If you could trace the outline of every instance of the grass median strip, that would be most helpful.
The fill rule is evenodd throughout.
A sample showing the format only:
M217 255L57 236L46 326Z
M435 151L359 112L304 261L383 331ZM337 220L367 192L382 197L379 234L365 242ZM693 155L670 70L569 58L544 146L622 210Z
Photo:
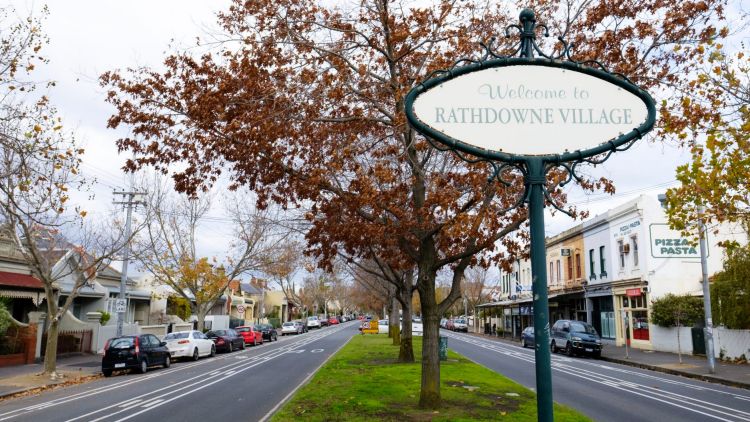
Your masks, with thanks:
M421 363L409 364L396 363L398 349L386 335L367 335L355 337L336 355L273 417L272 421L457 421L492 420L527 421L536 420L536 399L534 393L521 385L514 382L449 350L448 361L441 363L441 378L443 406L435 411L418 408L421 373ZM555 404L555 421L590 421L585 416L569 408ZM415 355L421 356L421 338L414 338Z

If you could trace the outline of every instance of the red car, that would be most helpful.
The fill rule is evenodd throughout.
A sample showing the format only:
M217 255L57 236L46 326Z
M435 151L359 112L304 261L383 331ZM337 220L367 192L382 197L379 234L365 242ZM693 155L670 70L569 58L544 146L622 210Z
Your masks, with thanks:
M253 326L239 326L234 329L243 339L246 345L249 344L255 346L263 343L263 336L262 331L258 330Z
M339 324L339 321L337 317L336 316L332 316L328 318L329 325L334 325Z

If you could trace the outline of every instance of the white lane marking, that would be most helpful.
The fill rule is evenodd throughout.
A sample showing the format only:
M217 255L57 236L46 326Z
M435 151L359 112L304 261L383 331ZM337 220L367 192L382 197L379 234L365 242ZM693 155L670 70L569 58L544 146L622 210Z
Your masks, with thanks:
M750 401L750 398L741 396L734 396L734 398L742 400Z
M706 401L633 382L620 380L611 376L572 366L553 360L552 368L572 376L578 377L591 382L602 384L637 395L649 398L713 418L728 421L732 420L701 411L696 408L712 411L729 417L738 418L742 420L750 420L750 413L736 409ZM468 341L461 337L454 335L453 338L499 353L511 355L500 347L476 340ZM684 406L668 400L677 400L695 408ZM634 391L635 389L645 390L651 394L646 394Z
M129 400L119 405L120 408L125 408L142 401L140 399L136 399L134 400Z
M147 404L140 406L144 408L149 408L156 405L164 401L161 399L157 399Z
M333 330L312 336L296 341L286 347L267 351L255 357L264 357L254 362L243 362L235 365L233 369L239 369L237 372L256 366L261 363L284 354L287 352L287 348L292 347L300 347L323 338L341 330ZM208 377L203 374L154 390L136 397L153 396L154 393L169 389L173 390L157 397L162 397L172 393L192 387L204 381L208 380L222 374L218 371L217 375ZM68 420L69 422L81 419L112 408L117 404L104 407ZM189 382L198 378L202 378L201 380L174 390L175 386ZM121 410L93 420L93 422L106 418L114 414L123 412ZM164 403L171 401L172 400L168 400ZM200 386L198 389L204 388Z
M313 353L320 353L324 351L324 349L314 349L309 352Z

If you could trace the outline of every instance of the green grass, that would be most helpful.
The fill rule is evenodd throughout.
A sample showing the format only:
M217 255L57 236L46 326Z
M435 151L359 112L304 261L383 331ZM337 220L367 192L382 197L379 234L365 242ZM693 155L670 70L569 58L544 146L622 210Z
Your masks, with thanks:
M443 404L438 410L425 410L418 407L421 373L421 364L400 364L395 362L399 350L386 335L355 336L273 417L272 421L468 421L484 420L536 421L536 399L534 392L449 350L448 362L441 362L441 392ZM569 408L555 404L555 421L590 421L587 417ZM421 338L414 338L415 355L421 356ZM472 391L463 386L479 387Z

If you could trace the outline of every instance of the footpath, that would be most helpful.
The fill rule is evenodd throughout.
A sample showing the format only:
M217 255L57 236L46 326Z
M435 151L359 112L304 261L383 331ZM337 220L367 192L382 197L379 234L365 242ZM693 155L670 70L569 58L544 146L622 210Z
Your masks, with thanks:
M617 347L612 343L606 343L602 351L601 359L606 361L700 380L741 388L750 389L750 364L746 363L742 364L723 362L717 359L714 374L709 374L707 357L682 354L682 363L679 363L678 355L674 353L653 351L647 351L639 349L627 348L627 354L624 346ZM485 334L469 333L475 336L507 343L518 345L519 341Z
M58 357L57 364L57 371L62 376L54 380L42 375L44 367L42 363L4 367L0 367L0 400L26 394L35 394L49 389L86 382L101 377L101 356L93 354L75 354L70 356Z

